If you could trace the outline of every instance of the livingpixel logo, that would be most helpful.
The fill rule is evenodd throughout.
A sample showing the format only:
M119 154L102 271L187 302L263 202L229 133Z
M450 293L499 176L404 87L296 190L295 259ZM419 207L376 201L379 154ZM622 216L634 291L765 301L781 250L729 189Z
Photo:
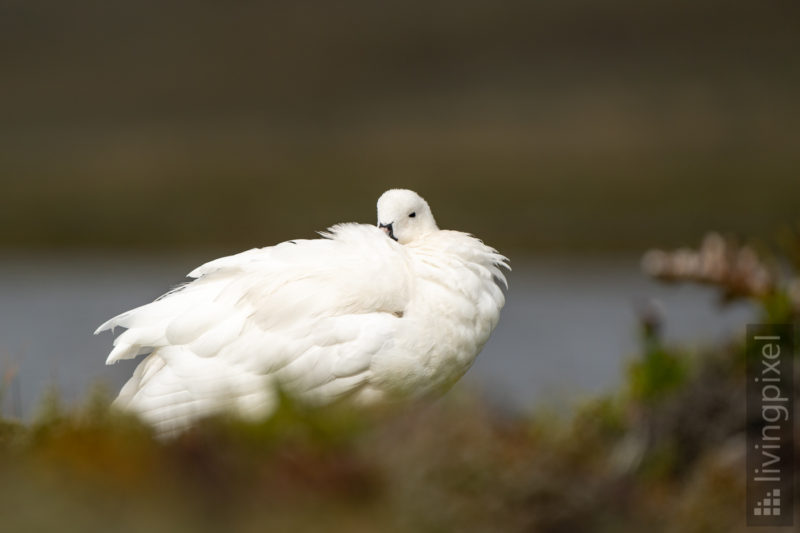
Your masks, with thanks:
M754 516L781 516L781 506L780 489L771 489L764 498L756 502L752 510Z
M748 326L747 331L747 497L747 526L792 526L794 513L794 444L793 440L794 414L794 327L790 324L762 324Z

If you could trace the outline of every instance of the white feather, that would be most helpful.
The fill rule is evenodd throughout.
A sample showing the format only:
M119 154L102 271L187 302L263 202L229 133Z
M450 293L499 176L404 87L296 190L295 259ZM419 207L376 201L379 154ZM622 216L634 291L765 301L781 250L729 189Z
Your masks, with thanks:
M426 202L411 191L391 190L379 200L379 221L387 230L360 224L342 224L331 228L321 239L291 241L210 261L188 274L195 279L153 302L116 316L99 327L98 332L120 326L128 329L115 339L107 364L149 352L123 388L114 404L137 413L163 434L179 431L199 417L227 410L247 416L267 416L275 407L277 387L308 403L323 404L346 398L361 404L408 396L421 396L446 389L468 369L499 319L505 296L496 283L507 284L500 268L508 268L506 258L465 233L438 230Z

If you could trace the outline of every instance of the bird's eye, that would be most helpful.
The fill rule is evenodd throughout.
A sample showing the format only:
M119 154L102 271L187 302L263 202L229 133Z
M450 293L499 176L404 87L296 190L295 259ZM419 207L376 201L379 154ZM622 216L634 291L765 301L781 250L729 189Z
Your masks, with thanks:
M410 218L414 218L416 215L416 213L414 212L410 213L409 216Z

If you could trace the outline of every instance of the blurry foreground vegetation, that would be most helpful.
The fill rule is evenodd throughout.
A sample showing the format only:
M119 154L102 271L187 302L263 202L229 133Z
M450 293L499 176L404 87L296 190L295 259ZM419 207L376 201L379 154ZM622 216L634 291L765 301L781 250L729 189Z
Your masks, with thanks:
M625 384L618 392L590 401L567 418L551 411L522 415L496 411L478 397L452 396L430 405L416 405L397 413L356 413L333 408L311 412L287 401L273 418L257 424L224 419L208 420L173 441L159 442L135 419L108 412L108 397L98 392L83 409L64 413L55 397L46 402L37 421L27 427L10 420L0 421L0 513L3 531L348 531L374 531L703 532L744 532L745 450L744 349L739 340L700 350L665 345L660 339L658 315L646 310L642 315L642 352L631 362ZM800 262L792 264L792 254L768 259L749 246L711 234L699 249L649 253L644 267L662 279L711 283L727 299L746 298L761 305L763 320L796 322L800 309L796 291ZM800 233L791 249L800 250Z

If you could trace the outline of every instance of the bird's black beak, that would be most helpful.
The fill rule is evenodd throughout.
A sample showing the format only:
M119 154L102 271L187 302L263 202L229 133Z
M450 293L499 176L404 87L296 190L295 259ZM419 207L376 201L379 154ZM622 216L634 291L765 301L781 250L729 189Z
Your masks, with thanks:
M383 224L379 223L378 227L384 231L389 237L396 241L397 241L397 239L394 235L393 231L393 227L392 223L387 224Z

